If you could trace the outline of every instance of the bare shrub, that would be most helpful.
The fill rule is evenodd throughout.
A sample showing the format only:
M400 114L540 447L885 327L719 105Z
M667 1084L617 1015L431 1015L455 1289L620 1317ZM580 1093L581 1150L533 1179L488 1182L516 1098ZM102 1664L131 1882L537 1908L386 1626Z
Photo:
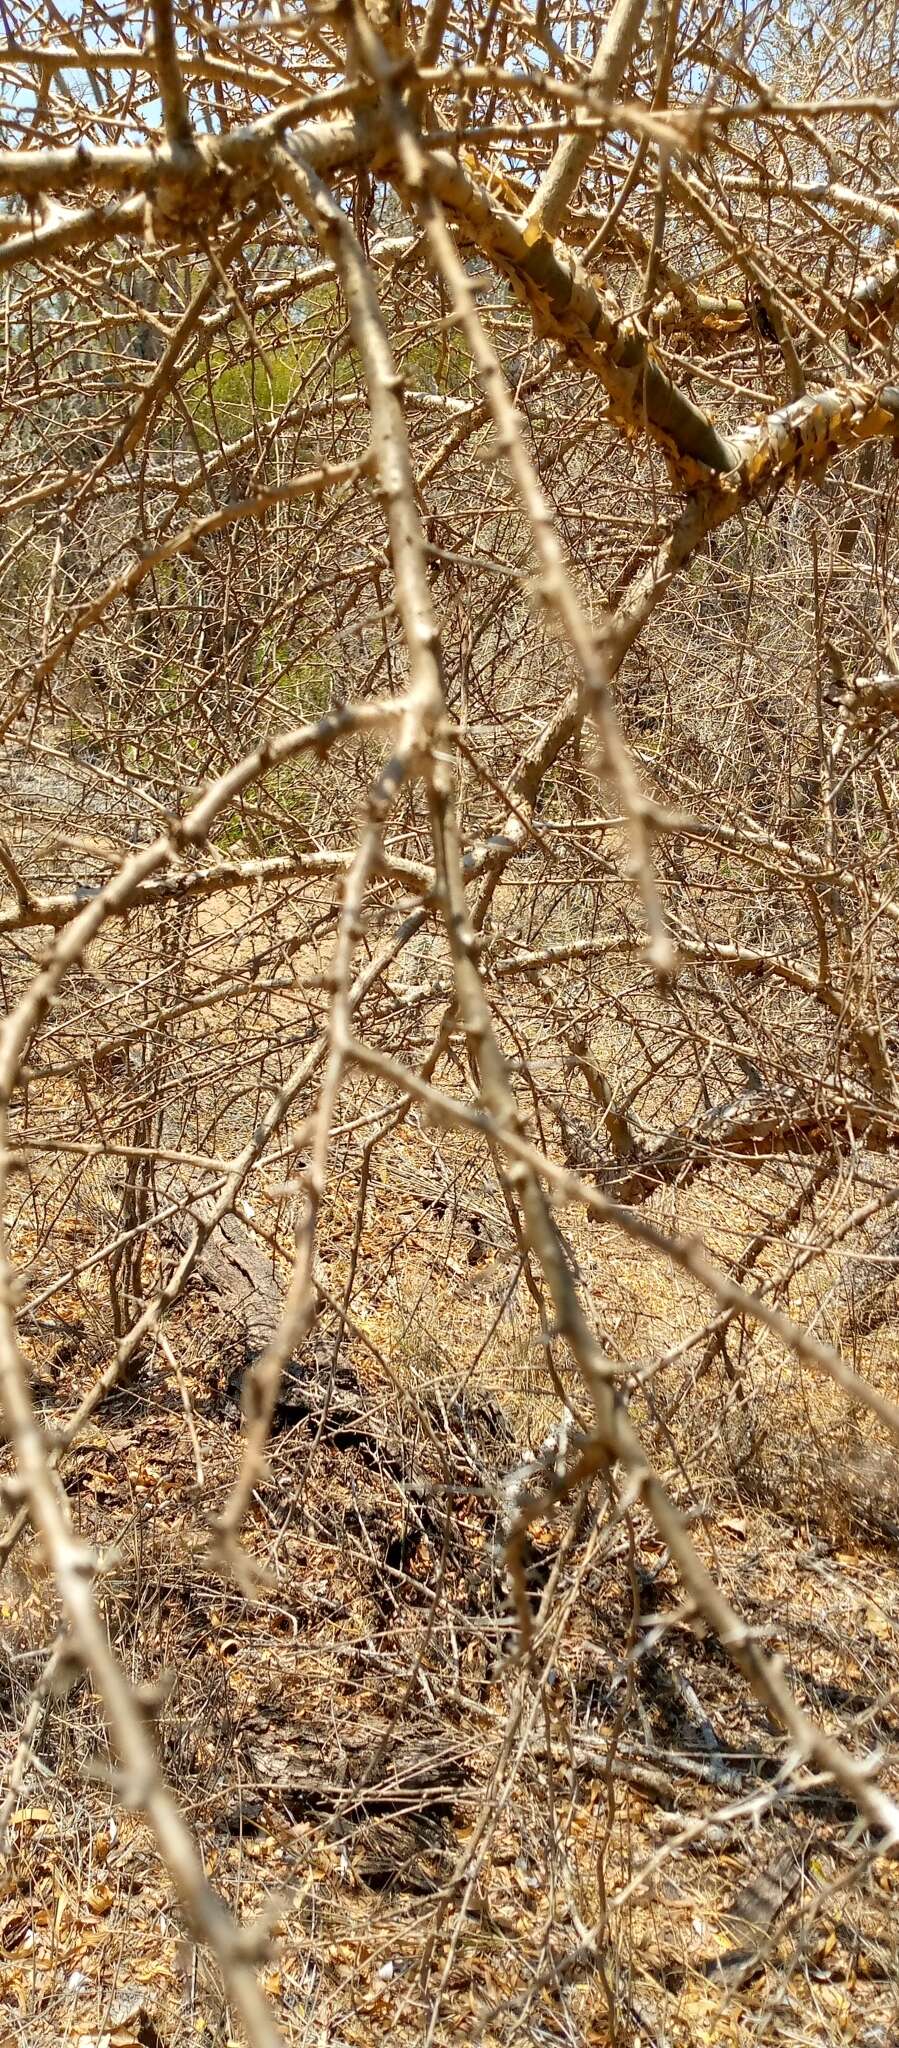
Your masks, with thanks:
M606 16L439 4L200 15L152 0L147 36L89 4L46 31L15 6L5 18L3 485L0 565L2 970L0 1396L7 1437L8 1776L0 1826L14 1849L5 1935L18 2018L58 2039L65 1997L91 1996L85 2041L113 2026L123 1948L165 1984L139 2038L362 2039L388 2024L430 2044L473 2026L478 2039L835 2039L850 1987L871 2043L888 2024L891 1861L899 1835L894 1676L897 937L894 324L899 303L892 32L886 17L615 3ZM70 1848L55 1867L42 1831L64 1812ZM104 1925L83 1969L78 1900Z

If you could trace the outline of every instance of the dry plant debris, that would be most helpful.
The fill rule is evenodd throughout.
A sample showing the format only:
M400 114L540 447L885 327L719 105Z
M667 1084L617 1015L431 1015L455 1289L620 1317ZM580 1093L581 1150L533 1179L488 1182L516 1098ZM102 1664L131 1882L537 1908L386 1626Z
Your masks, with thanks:
M512 0L316 0L315 6L9 5L2 12L3 457L0 478L0 1411L3 1419L0 2045L154 2048L399 2043L667 2048L894 2048L899 2036L894 1902L898 1871L899 1187L895 332L899 309L896 24L889 10L684 0L522 8Z

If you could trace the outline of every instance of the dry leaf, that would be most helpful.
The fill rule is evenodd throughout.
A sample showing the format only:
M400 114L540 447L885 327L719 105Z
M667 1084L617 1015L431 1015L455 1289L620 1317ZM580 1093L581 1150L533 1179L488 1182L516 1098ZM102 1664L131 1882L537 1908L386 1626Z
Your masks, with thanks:
M719 1526L740 1539L745 1540L747 1532L747 1524L744 1517L730 1516L722 1516L719 1520Z
M114 1902L114 1894L107 1885L101 1885L87 1891L85 1895L85 1903L91 1912L98 1915L104 1915L109 1912Z

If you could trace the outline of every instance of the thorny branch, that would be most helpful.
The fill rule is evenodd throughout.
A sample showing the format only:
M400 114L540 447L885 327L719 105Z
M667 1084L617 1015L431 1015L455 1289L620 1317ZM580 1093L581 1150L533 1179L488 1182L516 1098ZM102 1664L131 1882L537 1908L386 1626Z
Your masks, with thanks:
M432 2037L484 1858L530 1740L551 1667L604 1543L577 1550L593 1489L609 1504L608 1536L645 1514L685 1594L786 1739L785 1786L810 1763L850 1799L881 1853L899 1842L899 1804L877 1767L813 1716L711 1569L637 1405L698 1350L691 1390L707 1379L733 1333L811 1370L885 1439L899 1439L899 1412L879 1373L820 1334L801 1286L891 1209L897 1132L894 580L887 555L899 434L897 204L886 145L896 110L880 48L817 62L785 23L758 26L779 41L783 85L728 57L727 14L617 0L602 23L432 2L210 24L154 0L146 44L113 43L92 13L53 44L13 19L0 65L12 84L0 170L5 362L2 562L8 814L0 841L6 1018L0 1036L0 1394L12 1461L1 1560L32 1530L53 1572L64 1633L26 1711L0 1828L6 1829L58 1667L75 1657L92 1678L122 1767L122 1796L147 1816L189 1928L211 1951L250 2042L281 2039L254 1972L260 1951L215 1896L106 1627L101 1547L76 1535L63 1470L80 1432L155 1338L182 1372L167 1332L221 1227L284 1162L294 1247L281 1318L243 1380L243 1458L211 1526L217 1559L254 1594L251 1511L271 1482L272 1436L287 1374L313 1343L336 1182L364 1144L364 1173L339 1332L384 1358L351 1300L366 1265L369 1180L378 1147L436 1134L444 1182L460 1172L458 1147L490 1164L518 1263L479 1360L525 1279L567 1456L526 1469L507 1550L521 1662L504 1739L505 1784L449 1889L463 1904L437 1976ZM106 1224L76 1269L82 1289L135 1238L161 1253L64 1424L46 1424L21 1339L63 1281L24 1297L21 1185L52 1244L46 1162L200 1178ZM585 1221L713 1302L698 1334L691 1314L641 1358L622 1355L588 1297ZM533 1522L575 1503L535 1626L523 1550ZM706 1184L747 1215L737 1246L710 1253L681 1211ZM578 1958L602 1956L606 1906L574 1921ZM554 1125L577 1140L576 1106L592 1120L583 1157L553 1155ZM794 605L802 649L765 640L776 608ZM192 1220L188 1247L167 1263L164 1225L175 1210ZM813 553L812 583L785 600L785 562ZM808 1235L751 1291L750 1278L801 1223ZM835 700L822 680L832 634L847 643Z

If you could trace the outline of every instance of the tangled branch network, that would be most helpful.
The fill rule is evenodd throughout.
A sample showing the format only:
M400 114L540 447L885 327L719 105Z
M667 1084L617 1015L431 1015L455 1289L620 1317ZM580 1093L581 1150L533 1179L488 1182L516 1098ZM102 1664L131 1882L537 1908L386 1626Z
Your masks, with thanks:
M214 1890L106 1623L103 1547L73 1521L65 1466L84 1426L143 1361L178 1363L180 1315L228 1218L255 1222L285 1280L282 1311L244 1374L242 1455L206 1520L210 1556L253 1599L261 1564L251 1534L284 1387L325 1316L394 1378L400 1349L381 1316L388 1270L371 1212L379 1157L431 1159L450 1248L440 1272L466 1342L471 1260L451 1252L460 1188L482 1169L513 1249L496 1297L480 1296L480 1362L527 1300L532 1388L555 1410L548 1449L506 1485L502 1515L517 1664L509 1757L576 1608L586 1501L595 1543L649 1537L676 1573L684 1616L713 1635L778 1734L782 1785L839 1787L873 1856L896 1850L899 1804L887 1770L807 1706L716 1570L696 1511L696 1446L752 1419L776 1360L788 1403L811 1383L880 1456L899 1435L889 1378L834 1310L840 1258L890 1228L897 1135L897 673L893 657L899 203L890 27L707 0L615 0L607 14L461 0L195 11L152 0L149 37L97 7L55 16L55 41L26 7L4 14L2 623L3 875L0 1390L10 1453L2 1557L34 1535L52 1571L63 1636L34 1696L73 1658L101 1701L126 1801L147 1817L189 1929L213 1956L246 2039L265 2048L283 2038L257 1977L267 1933L239 1926ZM109 1292L91 1379L66 1418L50 1423L33 1384L33 1353L52 1298L100 1273ZM554 1577L535 1606L525 1556L535 1522L572 1511ZM57 1222L76 1195L94 1234L70 1269ZM613 1311L622 1258L641 1279L631 1326ZM576 1922L576 1961L602 1954L602 1917ZM354 1223L333 1275L327 1255L349 1187ZM465 1906L479 1866L475 1841L452 1880ZM456 1951L451 1943L434 1999L432 2035ZM15 1784L38 1723L26 1718Z

